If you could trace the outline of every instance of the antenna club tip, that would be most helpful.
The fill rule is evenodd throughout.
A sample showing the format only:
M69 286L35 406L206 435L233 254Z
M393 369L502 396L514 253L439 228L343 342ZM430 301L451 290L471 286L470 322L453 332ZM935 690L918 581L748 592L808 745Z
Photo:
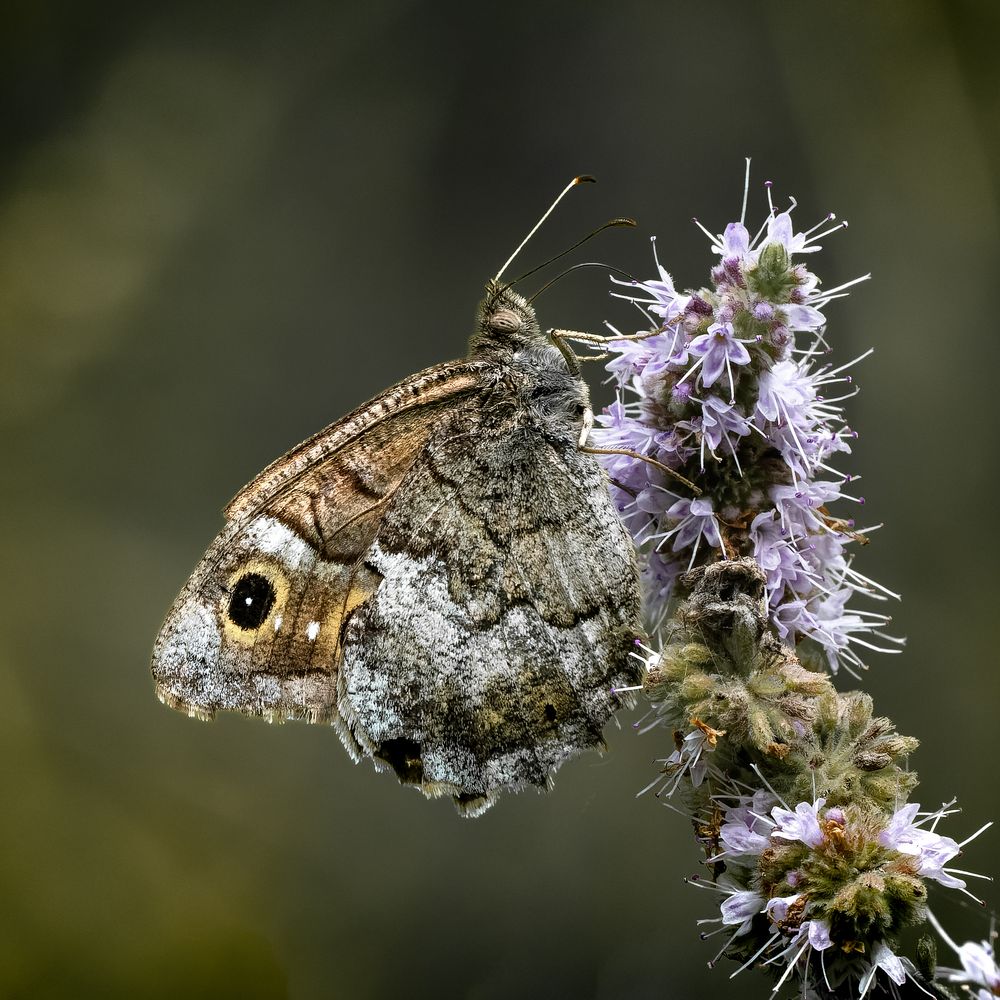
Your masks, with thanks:
M597 183L597 178L591 175L580 175L575 177L572 183L574 185L582 183Z

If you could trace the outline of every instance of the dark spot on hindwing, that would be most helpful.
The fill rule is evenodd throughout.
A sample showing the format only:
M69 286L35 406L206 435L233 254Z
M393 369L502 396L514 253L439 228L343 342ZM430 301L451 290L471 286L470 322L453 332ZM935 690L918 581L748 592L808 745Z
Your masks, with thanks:
M390 765L403 783L419 784L423 779L423 772L422 749L420 743L406 738L387 739L380 744L376 751L376 756Z
M267 618L276 599L276 591L271 581L261 574L251 572L243 575L233 587L228 608L228 616L235 625L244 630L257 630Z
M544 707L544 716L547 722L551 723L555 722L557 715L556 709L554 707L551 703L547 703Z

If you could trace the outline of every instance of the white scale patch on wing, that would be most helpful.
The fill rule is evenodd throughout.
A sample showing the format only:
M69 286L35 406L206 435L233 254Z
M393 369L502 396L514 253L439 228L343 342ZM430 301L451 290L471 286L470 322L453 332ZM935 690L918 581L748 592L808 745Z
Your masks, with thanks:
M186 706L189 714L204 717L219 709L235 708L246 701L247 693L240 680L217 668L222 646L221 630L214 610L194 596L176 608L169 623L165 626L158 652L160 679L157 684L157 693L161 700L176 706ZM260 705L275 704L282 695L280 682L274 677L257 675L250 678L256 699Z
M240 547L266 555L275 556L291 570L310 566L316 559L315 550L305 541L285 525L273 518L264 516L252 520L247 527L245 535L240 541Z
M212 662L218 658L221 647L221 633L215 613L196 598L190 598L173 612L173 624L159 649L159 662L165 670L186 682L195 678L202 671L201 660Z
M379 615L398 622L405 622L410 634L411 648L419 651L422 660L441 664L446 670L455 662L455 655L466 633L453 619L454 606L443 578L431 571L431 561L426 558L415 559L403 553L384 553L376 542L366 561L385 578L372 600ZM364 720L368 736L376 743L394 736L402 721L394 706L396 699L393 687L417 681L413 675L401 676L393 670L369 669L370 656L353 657L349 640L341 670L346 674L348 698L354 713Z
M373 748L402 736L421 743L424 784L492 789L523 782L528 759L547 770L581 749L580 734L568 729L546 735L544 744L535 741L485 759L463 740L443 739L439 730L429 732L417 721L422 715L418 706L446 698L463 719L480 715L485 725L491 713L487 697L492 687L495 702L497 680L508 679L510 690L519 690L525 676L532 676L540 658L539 629L544 627L532 606L517 603L507 609L493 628L471 629L468 610L456 604L448 589L446 568L432 555L416 558L405 553L386 552L376 543L366 559L384 578L367 612L375 622L392 623L393 630L406 636L406 656L389 664L382 653L347 637L341 677L347 704L340 707L346 718L360 725L359 738ZM610 715L610 692L594 684L594 673L606 651L601 640L602 623L586 621L573 630L561 631L559 669L585 687L575 692L586 712L599 719Z

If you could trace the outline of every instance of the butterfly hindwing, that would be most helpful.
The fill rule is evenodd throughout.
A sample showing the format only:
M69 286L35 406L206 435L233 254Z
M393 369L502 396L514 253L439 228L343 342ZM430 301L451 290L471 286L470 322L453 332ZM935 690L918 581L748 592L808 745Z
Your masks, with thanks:
M386 511L365 564L383 578L372 600L359 607L346 626L338 683L339 713L365 751L393 766L401 779L432 793L451 793L463 808L475 811L490 803L499 789L527 784L545 787L554 768L582 749L602 745L601 730L620 702L611 689L634 683L635 594L632 552L610 500L603 471L569 439L555 440L481 393L457 403L431 435L420 457Z

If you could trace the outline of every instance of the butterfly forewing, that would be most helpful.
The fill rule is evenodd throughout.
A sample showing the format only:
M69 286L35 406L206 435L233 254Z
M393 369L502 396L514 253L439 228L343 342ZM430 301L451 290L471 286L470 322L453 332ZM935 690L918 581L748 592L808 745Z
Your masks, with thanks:
M378 581L362 562L387 504L418 457L441 411L477 388L476 368L465 362L440 366L412 377L316 435L267 468L227 506L228 524L214 542L170 610L154 650L152 669L159 697L171 706L208 719L218 710L231 710L275 720L299 718L325 722L335 719L335 677L342 626L352 610L372 593Z

